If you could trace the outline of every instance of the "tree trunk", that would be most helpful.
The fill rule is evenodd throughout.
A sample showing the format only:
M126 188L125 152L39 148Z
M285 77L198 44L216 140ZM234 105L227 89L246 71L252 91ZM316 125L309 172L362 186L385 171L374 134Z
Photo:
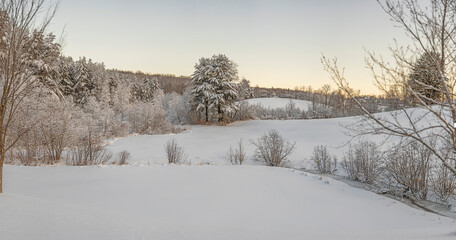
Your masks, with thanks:
M3 188L3 181L2 183L3 173L2 175L3 171L3 157L4 159L3 154L0 158L1 158L0 163L0 194L3 193L2 186Z
M220 104L218 106L218 116L219 114L218 121L219 123L223 121L223 117Z
M5 156L5 145L3 141L1 141L0 144L0 194L3 193L3 183L2 178L3 180L3 167Z
M207 124L208 121L208 107L206 104L205 111L205 120Z

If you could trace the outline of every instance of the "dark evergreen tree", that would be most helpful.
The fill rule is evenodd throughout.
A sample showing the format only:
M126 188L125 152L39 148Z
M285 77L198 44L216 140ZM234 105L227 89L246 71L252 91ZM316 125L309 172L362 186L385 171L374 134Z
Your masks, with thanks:
M441 73L443 72L443 67L441 64L441 58L439 54L432 52L429 52L422 54L413 67L412 72L409 76L407 83L406 92L406 96L409 100L413 102L420 103L419 99L423 101L427 104L431 104L439 101L443 98L442 91L442 86L446 84L444 79Z

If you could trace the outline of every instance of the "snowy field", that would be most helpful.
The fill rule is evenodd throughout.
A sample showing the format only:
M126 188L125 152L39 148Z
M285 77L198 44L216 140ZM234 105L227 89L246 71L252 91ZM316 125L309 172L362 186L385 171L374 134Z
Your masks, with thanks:
M281 135L291 141L296 142L296 151L289 157L293 164L306 167L314 146L323 144L334 148L329 149L335 154L337 153L342 154L343 149L337 148L345 143L349 138L343 134L344 129L340 125L352 119L326 119L324 120L265 120L238 122L227 126L192 126L189 131L181 134L171 135L147 135L135 136L119 139L113 142L108 148L114 153L125 150L130 152L132 157L131 163L166 163L165 146L166 142L171 139L175 139L178 145L182 146L185 152L192 164L209 163L211 164L222 165L230 164L227 156L230 146L234 147L238 140L242 139L244 143L248 157L246 164L256 164L253 158L255 146L250 142L256 139L266 133L270 130L274 129L278 130Z
M307 110L312 107L312 103L309 101L295 99L291 99L274 97L275 98L256 98L244 100L249 104L252 105L256 105L258 104L266 108L274 109L279 108L283 108L287 106L290 102L290 99L294 104L295 102L295 107L300 109L303 110Z
M318 145L327 145L331 153L341 158L347 147L341 147L350 139L345 135L343 126L355 122L357 118L340 118L317 120L291 120L251 121L239 122L226 126L193 126L185 133L174 135L155 135L133 136L114 140L108 147L114 154L127 149L131 154L130 164L125 166L83 167L29 167L5 166L4 194L0 196L0 236L1 240L50 239L456 239L456 224L454 220L412 208L394 200L359 189L353 188L344 183L291 169L266 167L253 159L254 147L250 142L274 128L287 139L296 143L296 148L286 165L298 168L313 168L310 159L313 148ZM173 138L184 150L191 165L167 165L164 148L166 142ZM231 166L227 157L228 149L242 138L245 144L248 160L244 166ZM380 141L382 137L372 136L370 140Z
M455 239L456 222L447 218L417 210L396 201L363 190L352 188L340 182L289 169L258 166L168 166L42 167L38 168L7 166L5 193L0 199L0 237L5 240L38 239L180 239L377 239Z
M131 136L114 141L108 148L113 154L124 150L130 152L132 157L130 163L135 164L166 164L165 146L166 142L173 139L182 147L189 160L194 165L202 164L231 165L227 155L230 146L234 146L241 138L246 149L247 157L246 164L252 165L261 164L254 160L255 147L252 142L271 130L276 129L283 137L292 142L296 142L296 148L285 165L297 168L312 168L310 157L315 146L320 145L326 145L331 153L341 159L348 146L346 145L350 138L345 134L346 130L343 126L353 123L356 118L338 118L334 119L298 120L259 120L238 122L225 126L193 126L186 132L180 134ZM380 142L384 138L380 136L373 136L368 139Z

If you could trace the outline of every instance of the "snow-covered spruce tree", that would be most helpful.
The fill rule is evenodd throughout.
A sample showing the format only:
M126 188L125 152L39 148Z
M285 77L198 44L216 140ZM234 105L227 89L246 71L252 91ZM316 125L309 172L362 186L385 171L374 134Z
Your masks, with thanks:
M133 84L131 91L132 101L135 102L135 101L150 102L154 99L154 95L159 88L156 78L144 78L141 82Z
M214 111L218 122L225 120L226 116L234 114L236 107L235 103L239 98L235 83L238 79L237 65L223 54L215 55L210 58L201 58L195 66L195 71L192 75L191 83L193 87L192 92L194 95L194 101L197 110L205 113L205 122L209 121L210 112Z
M240 100L249 99L254 97L253 89L250 86L250 81L245 78L243 78L237 85L238 93Z
M42 16L45 6L45 0L30 0L26 1L14 0L0 0L0 86L1 90L0 103L0 194L2 191L2 171L6 153L15 143L18 139L7 139L7 135L9 127L15 116L16 111L21 104L23 100L36 86L43 85L50 87L57 91L55 78L57 71L56 60L60 53L60 46L54 42L54 35L45 35L45 30L53 16L55 11L50 11L51 14L47 16ZM37 23L37 19L44 19L42 24Z
M408 77L405 89L406 89L405 96L408 100L416 101L413 96L413 92L417 92L420 96L424 96L423 101L427 104L431 104L435 101L441 101L443 96L442 92L438 90L442 88L441 84L445 82L445 81L440 80L441 76L439 70L439 61L440 57L438 53L432 52L424 52L417 60L411 70L412 71ZM408 92L407 88L411 88L413 90ZM416 103L420 104L419 102Z
M58 62L60 77L60 86L61 91L67 96L71 96L76 104L81 105L85 104L88 98L94 94L93 91L96 86L93 80L93 76L94 74L93 70L92 65L94 65L90 59L88 61L84 56L75 62L69 57L60 57Z

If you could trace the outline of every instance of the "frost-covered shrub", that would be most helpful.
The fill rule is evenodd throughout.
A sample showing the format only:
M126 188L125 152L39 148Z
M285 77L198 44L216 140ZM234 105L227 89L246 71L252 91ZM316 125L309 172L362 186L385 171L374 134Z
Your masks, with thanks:
M123 152L119 152L116 156L116 158L114 162L114 163L119 165L123 165L127 164L130 159L130 155L132 155L127 151L121 151Z
M331 156L328 151L326 146L321 145L319 146L314 147L313 154L311 157L311 159L314 163L317 169L320 173L332 173L336 171L337 165L337 160L335 156Z
M191 122L190 112L192 108L191 102L192 98L191 93L187 90L181 95L174 92L165 95L162 102L163 108L166 112L166 117L169 122L173 124L186 124Z
M11 126L8 136L15 145L10 150L11 162L17 162L23 165L52 165L60 162L65 148L74 144L78 134L76 127L79 123L79 119L83 114L79 108L75 107L72 101L62 100L51 94L42 93L38 90L37 92L33 92L28 98L24 99L24 105L16 111L16 120Z
M311 118L313 119L317 119L330 118L334 116L334 110L330 107L320 104L313 104L312 107L309 108L306 114Z
M280 166L283 161L292 153L295 147L295 143L292 143L285 139L279 134L277 130L271 130L266 134L256 140L252 142L256 147L256 158L259 160L265 161L268 166Z
M372 142L365 141L350 147L348 151L344 156L343 166L347 173L349 178L358 181L364 182L370 184L374 184L380 175L382 166L383 156L382 152L378 149L378 145Z
M177 142L173 139L171 140L169 140L165 146L165 151L167 156L168 162L168 163L173 164L180 164L185 163L186 159L186 157L183 148L178 145Z
M454 196L456 188L456 176L446 167L442 165L444 164L440 164L434 173L434 177L432 180L432 187L434 194L438 197L440 201L445 202L447 202L450 197Z
M112 158L112 152L107 151L100 138L96 136L95 137L93 133L90 129L87 135L80 140L77 146L69 151L68 156L66 160L66 164L72 166L100 165L105 164Z
M162 109L161 105L150 103L139 102L131 107L128 112L128 120L132 132L140 134L162 134L166 133L173 132L174 128L166 119L166 112Z
M246 120L255 119L257 116L257 114L255 110L255 107L251 105L246 101L241 101L237 103L238 110L236 112L234 119L239 121Z
M285 105L285 109L284 109L286 113L287 119L299 119L302 115L302 111L298 108L296 107L296 103L292 100L290 99L286 106Z
M230 149L228 153L228 157L232 165L241 165L244 161L246 159L246 155L245 150L242 139L240 139L237 143L236 147L234 148L233 149L230 145Z
M410 141L397 146L396 149L388 154L386 159L385 168L387 172L387 176L393 180L392 182L398 185L403 193L411 193L412 196L418 199L426 199L430 185L432 155L431 151L415 141Z
M121 121L120 116L117 116L114 110L101 102L97 101L95 97L89 97L86 104L83 106L83 110L87 117L91 119L93 125L97 127L97 132L101 135L106 138L117 137L122 137L128 135L128 128L127 124Z

